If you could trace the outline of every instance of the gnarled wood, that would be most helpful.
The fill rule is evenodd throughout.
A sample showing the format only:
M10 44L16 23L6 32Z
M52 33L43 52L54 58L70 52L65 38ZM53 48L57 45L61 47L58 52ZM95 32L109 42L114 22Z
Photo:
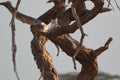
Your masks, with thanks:
M28 24L31 25L31 31L33 35L33 39L31 42L31 47L34 58L38 67L39 68L44 80L58 80L58 75L52 63L52 59L50 55L47 51L45 47L45 43L47 42L47 39L51 40L54 44L58 45L68 56L72 57L75 53L80 47L79 44L80 46L79 42L74 39L67 34L72 33L73 33L78 29L77 24L77 22L74 22L74 23L70 25L71 21L73 21L75 20L72 14L71 9L72 8L65 10L65 5L64 0L48 0L54 2L55 6L42 15L37 19L31 17L23 14L19 12L17 12L16 17L20 21ZM82 45L80 50L75 58L82 66L81 72L78 75L76 79L77 80L93 80L95 77L98 71L97 55L98 57L103 51L107 50L109 45L112 40L112 38L110 38L103 47L101 47L95 50L86 47ZM109 11L108 9L103 8L104 3L103 0L91 0L94 4L94 8L91 10L87 10L85 6L85 1L83 0L81 0L81 4L80 6L78 5L76 6L76 10L79 17L82 25L83 25L91 20L95 17L100 13L102 12ZM56 27L51 30L51 32L48 28L49 32L45 31L45 27L47 27L47 24L50 23L51 19L56 19L54 18L58 18L58 23L60 26L61 27ZM8 2L2 2L4 3L0 3L0 5L2 5L6 7L11 13L12 14L14 14L15 8ZM59 5L61 4L59 1L63 1L62 4L63 5ZM75 0L69 0L70 2ZM43 24L44 22L44 26Z
M58 80L58 75L55 69L52 64L52 60L50 55L47 51L44 45L45 45L47 38L45 36L41 35L36 35L32 41L31 43L32 53L34 57L34 61L35 60L38 67L40 69L41 75L42 76L44 80Z

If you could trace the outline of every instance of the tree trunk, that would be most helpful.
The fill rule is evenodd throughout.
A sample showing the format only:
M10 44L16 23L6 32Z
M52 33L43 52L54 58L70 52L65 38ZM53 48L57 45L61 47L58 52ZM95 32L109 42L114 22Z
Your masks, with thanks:
M55 69L52 64L52 60L50 55L47 51L44 45L47 39L45 36L41 35L37 34L39 35L34 36L34 37L31 43L32 52L34 56L34 60L35 60L37 65L40 70L41 74L41 77L45 78L43 79L46 80L58 80L58 75Z

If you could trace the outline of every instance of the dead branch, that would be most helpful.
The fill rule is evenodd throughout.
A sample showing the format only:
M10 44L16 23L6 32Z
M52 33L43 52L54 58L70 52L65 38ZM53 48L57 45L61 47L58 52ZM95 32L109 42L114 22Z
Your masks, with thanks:
M97 1L93 1L93 2L95 6L93 9L87 12L83 15L81 16L83 17L80 17L81 25L83 25L91 20L97 16L95 15L98 15L101 11L104 3L102 1L98 1L97 3ZM58 28L57 28L54 30L52 30L54 31L48 34L50 35L54 38L60 36L64 34L67 34L75 32L78 28L77 26L77 22L72 23L74 24L62 26ZM64 14L65 12L66 15L64 16L62 20L63 20L63 25L65 21L64 21L64 17L67 19L65 19L67 21L68 20L70 24L70 21L68 19L73 19L66 14L69 14L71 17L72 13L69 8L68 10L63 13ZM69 18L66 18L67 17L65 16L69 17ZM78 15L80 16L82 15Z
M114 0L117 7L120 12L120 7L117 2L118 1Z
M105 47L99 50L100 49L96 50L98 49L95 50L88 48L84 46L82 46L80 51L77 55L75 59L80 63L82 64L82 69L80 73L79 75L78 73L78 77L77 80L93 80L94 78L93 74L94 75L96 75L98 71L98 66L96 60L96 59L98 55L96 57L95 55L99 53L101 53L109 48L108 47L108 46L112 40L112 38L109 38L107 42L104 44L107 45L107 48ZM63 36L59 37L55 38L55 39L47 37L50 39L50 40L60 46L60 47L64 52L71 57L73 56L76 51L77 48L79 48L79 42L75 40L71 37L67 36ZM73 41L74 43L77 47L72 46L72 45ZM84 76L88 75L87 76L87 77Z
M108 4L107 6L109 9L110 5L114 11L114 8L112 4L111 5L111 0L107 0Z
M103 9L99 12L101 13L111 11L112 9L104 7L105 8L101 8Z
M66 7L65 4L65 0L48 0L48 3L54 2L55 7L54 5L55 9L55 11L57 15L57 17L64 11Z
M82 66L81 72L78 75L77 80L93 80L96 75L98 71L98 65L96 60L98 55L102 53L103 51L107 50L109 45L112 40L111 38L107 41L103 47L105 48L100 50L102 51L99 51L99 49L94 50L90 48L88 48L82 45L80 48L80 43L71 37L65 34L74 33L78 28L78 26L77 21L70 25L69 25L71 21L75 20L74 16L72 14L71 9L68 9L64 11L64 7L57 6L55 0L49 0L53 2L54 2L55 6L49 10L37 19L27 16L19 12L17 12L16 17L17 19L30 25L32 25L31 28L31 30L33 34L33 40L31 41L31 45L32 53L36 62L37 65L40 70L41 73L44 80L58 80L58 75L53 65L52 64L52 60L50 55L47 51L44 45L45 45L46 42L48 38L49 39L55 44L59 46L64 52L71 57L75 55L76 51L79 51L76 53L78 53L75 58ZM83 25L91 20L103 10L103 4L104 4L103 0L91 0L94 4L94 8L91 10L87 10L85 7L84 1L81 3L82 7L79 7L77 4L77 7L75 7L77 15L79 16L81 25ZM53 28L55 29L50 32L44 32L46 30L45 28L46 24L50 23L50 20L57 18L59 19L59 25L60 23L61 27ZM3 2L5 3L0 3L0 5L2 5L6 7L12 14L14 14L15 8L8 2ZM41 24L44 22L44 25ZM72 1L74 0L70 0L68 1ZM43 32L41 32L42 30Z
M83 1L79 0L77 0L73 2L71 8L73 16L76 20L78 28L79 28L81 33L80 44L80 50L83 42L83 38L84 39L86 34L84 33L81 23L80 19L76 11L76 5L77 7L78 3L81 3L79 4L81 9L82 5L82 2L84 2L84 0ZM74 56L73 57L74 69L76 69L76 67L75 58L78 53L78 51L81 51L79 50L77 51L76 51Z
M55 56L59 56L60 50L58 45L55 45L57 49L57 55Z
M96 58L98 56L103 52L108 49L109 45L113 39L110 37L106 42L104 46L99 48L95 50L94 50L93 54Z
M16 63L16 54L17 48L15 38L15 19L18 9L19 5L21 0L18 0L16 5L14 14L13 15L10 23L12 35L12 57L14 69L14 71L18 80L20 80L20 79L17 72Z
M16 17L16 18L22 22L30 25L34 25L41 24L41 21L38 20L34 18L23 14L19 12L17 12ZM6 7L10 12L13 16L13 13L14 15L15 9L8 0L7 2L2 2L0 5L2 5Z

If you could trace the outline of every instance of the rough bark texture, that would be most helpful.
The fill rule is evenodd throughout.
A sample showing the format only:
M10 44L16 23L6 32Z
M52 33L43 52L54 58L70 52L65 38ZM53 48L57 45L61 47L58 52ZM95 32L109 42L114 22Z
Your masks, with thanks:
M57 72L54 67L52 63L52 59L48 51L46 50L45 45L45 44L49 38L54 44L59 46L68 56L72 57L75 53L78 48L79 48L80 44L80 43L67 34L72 33L73 33L78 29L77 24L77 22L74 22L74 23L70 25L71 21L73 21L75 20L73 16L70 8L66 10L65 9L65 0L50 0L47 2L54 2L55 6L49 10L37 19L30 17L19 12L16 14L16 18L22 22L31 25L31 31L33 35L33 40L31 41L31 45L32 53L36 62L37 65L40 70L41 73L44 80L58 80L58 76ZM98 57L103 51L107 50L109 45L112 40L112 38L109 38L105 44L105 45L95 50L86 47L82 45L82 47L80 51L75 58L82 66L82 68L76 79L77 80L93 80L95 77L98 71L97 55ZM94 18L95 17L96 17L99 13L104 12L112 10L108 8L103 8L104 3L103 0L90 0L93 2L94 6L95 7L91 10L87 10L85 4L85 0L80 0L78 1L80 5L75 6L77 13L80 19L81 24L83 25ZM49 30L47 24L50 23L51 19L56 19L54 18L58 18L58 25L60 25L60 27L56 27L51 30ZM4 3L0 3L0 5L2 5L6 7L11 13L12 14L14 13L15 9L10 3L11 2L2 2ZM69 0L69 2L73 1L75 0Z

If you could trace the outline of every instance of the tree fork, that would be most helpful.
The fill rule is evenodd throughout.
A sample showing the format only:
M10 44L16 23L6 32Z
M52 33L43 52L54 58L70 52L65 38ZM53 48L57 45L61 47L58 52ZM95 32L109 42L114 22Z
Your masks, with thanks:
M108 49L109 45L112 40L112 38L110 38L106 41L105 45L95 50L94 50L90 48L88 48L84 46L81 47L80 51L77 55L75 59L82 65L82 67L81 71L78 75L76 79L77 80L93 80L95 77L98 71L98 67L97 58L100 54L103 54L101 53ZM65 36L61 36L63 37L59 37L55 39L51 38L52 39L48 38L56 44L59 45L61 49L65 52L66 52L67 55L71 57L73 56L76 51L76 49L79 48L79 42L68 36L67 37ZM76 44L77 48L75 47L71 45L73 42Z
M72 25L69 25L70 22L74 20L71 12L71 9L69 9L65 11L64 12L63 11L63 6L60 12L59 10L60 13L62 12L62 15L55 12L59 12L57 11L55 6L49 10L44 14L37 19L27 16L21 13L17 12L16 17L16 18L22 22L23 22L33 26L31 26L31 30L32 32L34 37L31 43L32 52L37 65L40 70L44 80L58 80L58 75L53 65L52 64L51 56L50 55L45 48L44 44L46 43L48 37L48 39L49 39L55 44L59 45L63 51L65 51L67 55L69 55L71 58L75 53L77 49L78 49L80 44L70 36L66 36L63 34L67 34L75 32L78 29L77 24L75 21ZM109 45L112 40L112 38L110 38L103 47L101 47L95 50L88 48L82 45L82 46L79 53L77 55L75 59L82 65L82 69L80 73L78 75L77 80L93 80L97 73L98 72L97 57L99 55L104 51L108 49ZM103 10L103 5L105 3L101 1L103 0L91 0L94 4L94 8L91 10L87 11L84 5L82 9L81 7L79 10L79 5L76 9L77 12L80 18L81 22L82 25L86 23L92 19L97 15ZM57 17L59 14L59 17L62 17L61 22L62 24L62 20L65 21L65 25L62 25L61 28L59 28L55 29L55 31L48 33L45 32L41 33L41 29L45 30L44 29L44 25L43 27L42 22L46 23L47 25L50 21L50 19L53 19ZM4 6L13 14L15 10L15 8L11 6L11 4L7 2L3 2L5 3L0 3L0 5L2 5ZM104 11L106 11L105 8ZM84 13L79 13L82 12ZM74 42L74 47L73 45ZM66 18L67 17L69 18Z

